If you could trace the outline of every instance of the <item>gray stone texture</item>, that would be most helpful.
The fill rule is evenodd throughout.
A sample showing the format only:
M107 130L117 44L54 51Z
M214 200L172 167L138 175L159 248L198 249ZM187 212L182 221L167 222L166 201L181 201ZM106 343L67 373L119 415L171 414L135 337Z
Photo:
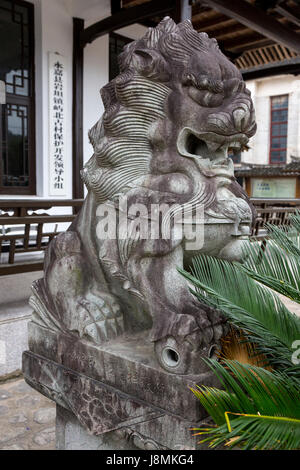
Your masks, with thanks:
M65 334L73 341L80 338L99 346L122 335L147 330L160 366L173 374L199 374L206 372L206 367L199 357L211 357L226 328L221 314L195 300L186 281L176 268L188 267L194 254L209 254L232 260L241 260L245 237L249 234L254 210L246 194L235 180L232 159L227 157L229 148L239 151L256 131L253 103L240 73L220 51L216 42L204 33L197 33L188 21L176 25L170 18L166 18L154 29L149 29L144 37L128 45L120 56L120 75L101 90L105 113L89 134L95 152L85 166L82 176L89 191L81 211L73 224L51 242L46 254L44 278L34 283L31 304L34 309L33 322ZM192 248L189 238L194 226L204 235ZM190 219L185 225L176 218L177 211L189 211ZM108 214L109 236L105 235L102 221L105 210ZM157 238L151 238L148 230L156 221L158 225ZM143 211L144 226L136 225L137 211ZM163 206L170 207L160 221L159 212Z
M94 436L88 433L80 424L73 414L58 405L57 406L56 431L56 446L58 450L138 450L138 448L132 443L125 439L120 439L120 436L114 432L107 433L102 436Z
M28 348L28 336L27 327L32 315L32 309L28 304L30 294L30 290L32 282L42 276L40 272L18 274L11 276L1 276L0 285L0 377L12 374L20 370L22 362L22 352Z
M0 450L55 450L55 414L56 416L55 404L50 400L39 393L25 383L22 378L0 382L0 394L3 398L0 407ZM35 416L47 416L49 419L45 422L37 422Z
M255 212L246 194L235 180L232 161L228 156L228 150L239 151L256 131L253 103L240 73L205 33L197 33L188 21L176 25L168 16L154 29L150 28L142 39L129 43L120 56L120 75L101 90L105 113L89 134L95 152L81 173L89 193L78 216L66 232L58 235L50 244L45 257L44 277L34 283L30 303L34 310L29 329L29 350L23 354L23 370L26 382L58 404L57 440L59 448L91 448L198 449L189 429L208 418L189 388L198 384L217 385L216 378L202 359L212 357L227 329L226 321L219 312L196 300L190 291L188 281L178 272L178 268L189 267L194 256L208 254L229 260L241 260ZM52 430L48 427L34 441L45 446ZM146 236L144 231L154 224L158 224L157 238ZM203 236L192 246L190 236L196 226ZM185 225L177 217L183 211L190 221ZM46 422L47 414L38 412L35 419ZM107 238L104 228L107 222L111 234ZM168 208L160 219L159 212L163 206ZM105 212L110 217L103 223Z

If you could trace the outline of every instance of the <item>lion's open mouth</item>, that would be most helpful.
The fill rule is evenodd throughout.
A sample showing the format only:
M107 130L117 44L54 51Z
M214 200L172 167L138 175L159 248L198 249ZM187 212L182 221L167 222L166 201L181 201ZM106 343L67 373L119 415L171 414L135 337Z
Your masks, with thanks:
M202 132L198 133L188 128L184 128L180 133L177 143L177 147L180 154L186 157L197 159L201 163L209 170L213 171L216 176L223 176L232 178L233 174L233 166L232 159L228 156L232 153L241 151L242 146L248 142L248 137L244 134L237 134L230 136L226 136L209 132Z

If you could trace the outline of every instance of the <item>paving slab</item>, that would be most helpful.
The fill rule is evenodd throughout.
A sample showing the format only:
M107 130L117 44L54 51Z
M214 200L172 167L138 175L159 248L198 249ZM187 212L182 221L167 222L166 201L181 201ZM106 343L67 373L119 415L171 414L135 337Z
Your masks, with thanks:
M54 403L28 386L22 378L0 383L0 450L55 450L55 416L56 412Z

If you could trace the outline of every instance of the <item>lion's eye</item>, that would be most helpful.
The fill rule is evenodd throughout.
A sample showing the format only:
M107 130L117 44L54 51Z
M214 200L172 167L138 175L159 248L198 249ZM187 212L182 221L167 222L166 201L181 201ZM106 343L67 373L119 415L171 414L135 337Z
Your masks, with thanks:
M191 98L195 101L202 106L207 107L217 107L221 105L223 101L224 97L223 94L218 94L205 90L200 90L194 87L190 86L188 90L188 93Z
M202 106L207 107L217 107L221 105L223 101L224 97L223 90L223 86L222 82L213 79L205 75L200 75L196 77L193 73L187 73L183 78L183 85L188 87L188 93L191 98Z
M223 93L224 89L223 82L206 75L201 75L197 76L192 73L187 73L183 78L183 85L192 86L200 90L205 90L209 91L213 93Z

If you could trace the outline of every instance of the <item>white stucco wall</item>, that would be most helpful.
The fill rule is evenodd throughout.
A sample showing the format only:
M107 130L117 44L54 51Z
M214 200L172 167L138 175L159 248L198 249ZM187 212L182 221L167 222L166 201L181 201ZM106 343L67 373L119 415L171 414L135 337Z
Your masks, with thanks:
M247 86L251 93L256 112L257 128L257 134L249 141L250 151L242 153L242 161L259 164L269 164L270 139L270 97L273 96L289 94L288 127L287 154L287 162L291 162L291 155L300 157L300 78L292 75L282 75L273 77L266 78L248 81Z
M84 52L84 85L83 116L84 150L83 154L85 163L89 159L93 151L88 139L88 131L99 119L104 111L100 94L100 89L108 82L109 68L108 70L109 50L109 39L108 34L104 36L99 38L92 43L86 46Z
M64 1L58 0L28 0L35 5L35 62L36 106L36 175L37 197L49 197L49 125L48 56L49 52L57 52L66 58L67 64L66 75L67 73L67 96L65 97L66 115L66 134L65 157L65 168L66 198L72 198L72 87L72 49L73 27L72 18Z
M49 198L49 105L48 52L57 52L65 57L67 61L66 131L65 164L66 198L72 198L72 65L73 43L73 17L84 18L86 27L110 15L110 0L28 0L35 5L35 73L36 109L36 178L37 194L27 198ZM103 107L100 95L100 89L108 82L109 70L109 35L104 35L85 47L84 52L84 104L83 108L84 136L84 163L92 156L92 149L88 139L88 132L101 116L103 112ZM115 31L122 35L134 39L143 35L146 28L137 24ZM16 199L25 197L24 196L9 196ZM0 198L8 197L0 194Z
M92 154L93 150L88 138L88 131L100 118L104 110L100 94L100 90L104 85L108 83L109 77L109 34L97 39L92 43L87 45L84 52L84 105L83 116L84 148L84 163L88 160ZM145 34L146 28L137 24L136 24L114 31L123 36L133 39L137 39ZM99 20L94 18L91 24ZM90 22L87 22L86 26L89 26Z

